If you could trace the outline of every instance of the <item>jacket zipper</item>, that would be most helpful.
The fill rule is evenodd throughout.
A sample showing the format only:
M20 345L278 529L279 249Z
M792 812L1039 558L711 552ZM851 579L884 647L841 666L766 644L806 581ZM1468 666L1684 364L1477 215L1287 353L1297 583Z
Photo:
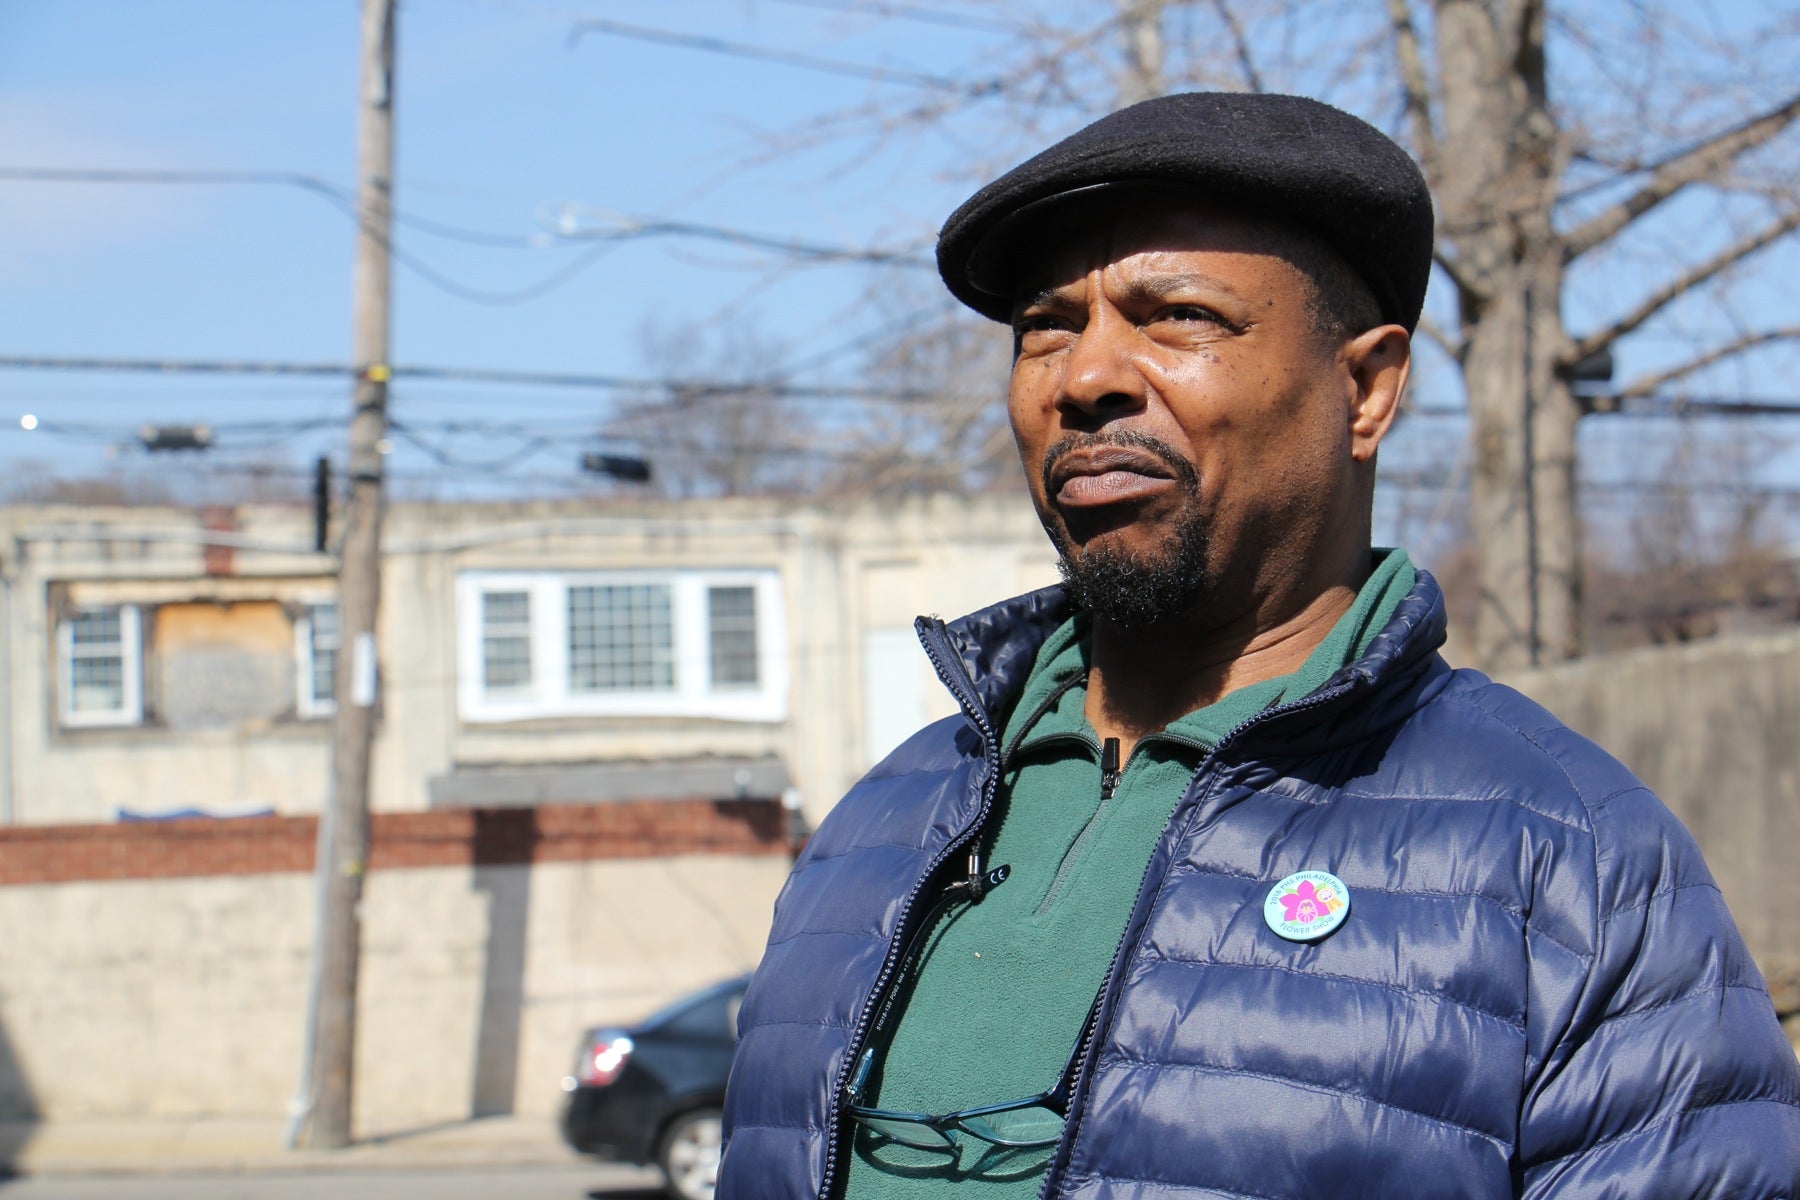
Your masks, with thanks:
M938 676L973 723L979 735L988 772L983 784L981 801L973 820L935 856L909 893L895 923L880 972L854 1028L842 1063L834 1079L826 1116L827 1145L817 1200L829 1200L834 1182L843 1122L842 1107L847 1084L864 1047L876 1012L886 1007L881 1001L892 981L900 948L906 944L904 934L923 887L949 859L974 839L985 822L997 792L1000 775L998 738L965 670L945 656L943 644L947 638L943 622L921 618L916 627L923 647ZM970 880L978 881L982 871L978 850L970 853Z
M1184 809L1203 792L1202 782L1226 749L1253 727L1281 717L1331 703L1352 691L1363 676L1356 676L1328 691L1319 691L1294 702L1253 715L1232 728L1205 756L1170 816L1140 879L1134 907L1101 983L1094 1014L1082 1036L1075 1079L1072 1085L1064 1129L1037 1195L1044 1200L1053 1195L1069 1165L1084 1109L1100 1030L1110 1021L1117 997L1114 993L1115 979L1127 945L1141 929L1144 918L1145 891L1156 856Z

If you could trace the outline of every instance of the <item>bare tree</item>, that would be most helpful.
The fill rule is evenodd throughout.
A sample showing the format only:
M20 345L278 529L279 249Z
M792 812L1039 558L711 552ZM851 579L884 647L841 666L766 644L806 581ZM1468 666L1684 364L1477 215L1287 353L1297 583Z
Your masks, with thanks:
M1595 549L1586 565L1595 599L1587 614L1590 644L1606 649L1687 641L1713 636L1729 625L1739 628L1788 623L1800 617L1800 566L1787 551L1791 524L1778 501L1794 499L1791 493L1770 491L1758 478L1789 446L1789 439L1741 422L1729 427L1688 428L1668 442L1657 472L1617 517L1599 504L1590 507L1586 529Z
M1576 426L1595 406L1570 385L1577 368L1800 225L1800 204L1769 187L1792 167L1795 145L1761 171L1754 153L1787 133L1800 112L1800 90L1760 108L1712 103L1698 123L1679 110L1702 80L1631 80L1621 70L1618 93L1591 120L1555 101L1551 63L1554 30L1573 51L1585 37L1572 13L1555 22L1547 0L1387 0L1410 140L1431 181L1439 210L1439 260L1456 298L1457 326L1450 345L1462 372L1472 426L1471 512L1480 565L1481 600L1475 627L1475 653L1496 668L1570 657L1580 652L1582 561L1576 479ZM1579 335L1564 326L1569 274L1686 192L1767 195L1747 232L1703 252L1675 259L1642 284L1620 314ZM1639 395L1750 346L1752 337L1733 338L1622 389ZM1638 6L1639 27L1614 50L1648 53L1656 46L1659 21L1678 29L1668 13ZM1604 117L1613 104L1636 112L1636 129L1621 141ZM1429 40L1420 35L1421 14L1432 24Z
M777 133L747 164L860 139L868 163L899 139L930 133L967 149L963 172L982 179L1108 108L1163 91L1211 87L1310 93L1361 113L1408 143L1424 167L1438 204L1438 285L1423 336L1456 366L1470 417L1470 515L1481 595L1474 622L1473 656L1493 668L1564 658L1580 653L1582 570L1575 434L1582 417L1627 397L1644 396L1800 336L1795 303L1758 304L1753 320L1735 311L1733 285L1778 252L1791 254L1800 217L1800 138L1793 130L1800 106L1791 66L1800 28L1793 7L1535 0L1119 0L1102 11L1087 3L1025 6L971 0L967 7L1012 30L959 75L899 93L877 89L868 102ZM1640 375L1594 394L1573 382L1606 352L1630 359L1644 345ZM1665 336L1685 314L1695 339L1674 354ZM868 20L892 19L894 9L869 0ZM942 415L969 421L948 398Z
M1015 457L1003 399L1010 341L1002 329L963 310L928 288L902 289L897 303L920 305L869 348L863 363L864 380L874 389L885 389L904 399L864 403L839 434L844 456L826 485L829 492L845 495L889 495L927 491L981 491L1016 480Z
M0 488L0 504L60 504L117 507L191 507L250 504L294 504L310 502L310 483L306 472L271 457L254 457L221 464L205 460L187 461L127 453L101 468L83 466L72 468L42 459L27 459L17 462Z
M633 450L652 465L651 489L660 495L684 497L798 493L814 490L829 475L834 452L823 440L824 429L817 413L785 391L786 378L778 370L784 349L735 325L722 334L697 331L689 326L646 324L643 333L644 353L655 377L668 381L658 392L625 397L599 431L605 443Z

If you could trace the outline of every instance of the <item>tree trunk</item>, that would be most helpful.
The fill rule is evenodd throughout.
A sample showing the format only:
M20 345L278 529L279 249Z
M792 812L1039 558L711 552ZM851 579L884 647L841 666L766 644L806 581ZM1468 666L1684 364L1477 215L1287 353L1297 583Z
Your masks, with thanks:
M1167 0L1116 0L1120 14L1119 29L1125 54L1118 77L1118 108L1162 95L1167 90L1164 75L1165 47L1162 32L1162 19Z
M1555 366L1569 346L1559 313L1564 259L1551 218L1564 149L1548 106L1543 56L1544 16L1541 0L1436 0L1436 23L1442 126L1429 166L1437 192L1440 244L1454 256L1465 346L1462 364L1472 427L1471 509L1481 590L1472 645L1480 665L1502 668L1572 657L1579 653L1580 550L1575 488L1575 436L1579 407Z
M1472 430L1471 517L1479 564L1480 590L1473 640L1475 658L1486 668L1500 669L1576 657L1580 650L1580 544L1575 471L1575 436L1580 407L1554 368L1566 340L1557 307L1561 268L1553 263L1535 271L1508 271L1484 302L1479 320L1469 327L1464 373Z
M1542 277L1534 287L1534 304L1531 403L1531 473L1537 651L1532 663L1554 662L1578 657L1582 652L1582 548L1576 448L1577 426L1583 410L1555 365L1568 347L1556 301L1562 290L1560 265L1545 270L1556 277L1548 287Z

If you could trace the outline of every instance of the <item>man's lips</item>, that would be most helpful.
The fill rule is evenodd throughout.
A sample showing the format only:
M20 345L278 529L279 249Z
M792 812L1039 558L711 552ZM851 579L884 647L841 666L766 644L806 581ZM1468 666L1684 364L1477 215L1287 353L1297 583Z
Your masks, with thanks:
M1121 447L1098 447L1093 449L1072 451L1056 461L1049 472L1049 492L1059 504L1071 507L1090 507L1141 499L1172 486L1175 481L1169 468L1154 456L1137 449Z

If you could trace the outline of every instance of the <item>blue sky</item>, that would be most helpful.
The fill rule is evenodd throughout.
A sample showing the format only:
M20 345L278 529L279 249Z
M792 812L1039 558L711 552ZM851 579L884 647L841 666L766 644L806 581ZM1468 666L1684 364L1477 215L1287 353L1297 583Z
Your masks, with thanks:
M592 248L547 237L548 222L565 204L647 218L676 219L856 247L922 244L962 192L901 155L847 176L829 155L787 156L773 169L738 168L774 133L871 94L868 81L597 35L570 37L584 14L911 68L978 52L981 35L930 24L864 22L775 0L592 4L498 0L413 0L400 10L396 208L427 221L546 245L486 247L401 227L397 244L457 285L485 293L515 293L544 280ZM294 172L353 185L358 6L349 0L10 0L0 7L0 165ZM0 183L0 354L343 362L348 358L351 222L327 201L296 187ZM649 239L617 244L566 283L527 303L484 304L449 294L401 266L394 272L394 362L639 376L666 368L644 360L645 328L655 325L717 340L723 324L804 357L896 315L881 295L919 290L930 274L888 281L862 267L780 268L766 256L708 242ZM344 411L347 387L335 380L206 379L0 371L0 461L26 453L76 466L105 440L14 435L16 416L29 410L50 426L335 419ZM568 429L605 411L604 393L397 384L396 416L555 419ZM297 458L337 440L325 431L282 443Z
M485 246L402 225L397 245L459 289L517 294L596 252L567 282L523 303L481 304L396 267L392 359L405 364L644 376L680 370L727 374L736 362L721 347L749 344L788 361L821 357L804 382L855 381L856 357L832 349L942 296L930 271L781 265L762 255L699 240L643 239L596 249L549 236L561 207L695 222L846 246L927 248L936 225L973 186L977 162L1009 163L1045 134L989 124L768 157L779 137L862 101L930 94L920 89L593 33L572 37L582 19L602 18L916 73L978 76L1006 45L979 21L879 20L836 12L829 0L404 0L399 27L397 208L407 216L520 244ZM0 166L292 172L353 186L358 7L354 0L5 0L0 5ZM0 354L338 362L348 360L351 224L340 209L299 187L55 184L0 179ZM134 451L104 457L143 424L211 422L238 445L208 464L275 459L298 471L318 452L340 453L348 384L336 379L208 378L0 370L0 470L170 472L178 465ZM606 392L398 382L392 411L460 455L511 448L429 431L452 420L522 422L551 443L514 475L580 487L574 462L588 429L622 401ZM1621 305L1668 263L1669 250L1727 236L1727 207L1703 204L1570 293L1570 320ZM1772 253L1765 281L1742 292L1739 310L1699 310L1688 324L1711 331L1738 318L1777 324L1796 307L1785 281L1800 262L1792 246ZM1640 421L1636 433L1588 431L1589 462L1601 474L1643 469L1672 438L1668 428ZM1713 374L1712 389L1771 396L1789 391L1793 354ZM1458 430L1423 420L1401 433L1389 463L1439 464L1457 449ZM480 472L445 473L401 442L395 472L448 495L480 483ZM1622 374L1687 351L1692 331L1679 323L1621 350ZM1455 402L1447 370L1426 363L1416 394L1428 403ZM693 347L687 363L647 357L648 340ZM910 5L942 16L975 10L921 0ZM1733 4L1699 5L1729 30ZM16 423L28 411L43 423L28 435ZM1787 436L1773 428L1754 437L1770 446Z

